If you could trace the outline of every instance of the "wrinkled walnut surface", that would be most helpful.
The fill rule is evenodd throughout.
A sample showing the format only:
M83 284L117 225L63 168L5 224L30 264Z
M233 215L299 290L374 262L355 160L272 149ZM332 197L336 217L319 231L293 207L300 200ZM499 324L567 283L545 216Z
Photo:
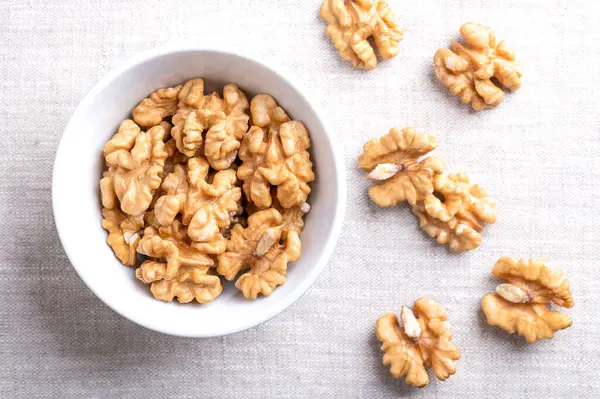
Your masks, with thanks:
M104 147L103 154L106 164L100 183L103 228L108 232L107 242L118 259L124 264L138 267L136 275L140 281L150 285L152 293L157 300L172 301L175 297L182 303L193 301L203 303L213 301L223 290L216 268L229 269L226 276L233 280L241 272L236 285L247 299L256 299L259 294L268 295L279 285L284 283L288 264L299 259L301 251L299 235L304 225L304 216L310 209L307 199L310 192L308 183L315 179L308 150L310 143L307 129L301 122L292 120L270 95L257 95L250 103L244 93L234 84L224 85L222 98L217 92L205 94L203 79L191 79L182 85L157 90L141 101L132 112L133 120L125 120ZM253 127L249 133L250 113Z
M155 299L163 301L170 302L177 296L179 303L187 303L195 300L200 303L206 303L212 301L221 294L223 288L219 277L208 273L209 267L196 267L184 266L179 268L175 276L170 279L166 279L166 271L169 267L164 263L148 260L143 263L136 271L136 277L141 281L147 284L151 284L151 291Z
M240 145L240 141L248 129L249 116L245 113L249 105L246 96L236 85L231 84L225 86L223 90L223 111L216 112L209 120L208 128L204 149L205 154L211 166L217 170L222 170L231 166L235 159Z
M494 223L496 219L496 212L495 203L489 199L485 190L479 186L470 184L468 176L462 172L458 174L439 175L434 178L434 193L426 197L424 201L417 204L413 207L413 211L419 218L420 227L431 237L436 239L439 244L447 244L452 251L458 252L471 250L476 248L481 244L482 238L481 234L484 228L485 223ZM440 194L444 201L440 200L436 194Z
M180 85L172 88L163 88L154 92L147 98L143 99L140 103L132 112L134 122L143 127L151 127L160 124L165 117L174 115L177 109L178 100L178 96L182 86Z
M482 301L482 308L487 318L488 324L500 327L511 334L515 332L523 337L530 343L543 339L551 339L556 331L570 327L572 323L572 318L557 311L550 310L550 301L561 307L570 308L574 305L568 281L560 271L554 271L540 260L532 259L528 260L522 259L517 260L507 257L502 257L494 266L492 273L495 277L504 280L513 286L520 288L525 294L524 303L514 303L495 293L486 294Z
M277 200L275 193L274 195L275 190L272 190L272 197L274 198L272 208L277 210L282 216L282 236L285 237L288 231L294 231L300 234L304 226L304 217L310 210L310 206L306 203L289 208L283 208ZM260 211L254 204L248 204L246 207L246 212L248 216ZM247 219L246 224L247 226Z
M242 193L241 188L233 186L236 182L236 173L230 169L217 172L212 178L212 184L206 181L209 170L209 166L205 158L197 157L188 161L188 177L192 188L188 202L184 211L184 222L188 215L193 215L189 222L188 234L195 243L194 245L207 253L216 254L224 252L226 244L222 232L230 226L231 217L230 213L237 210Z
M283 224L283 217L277 210L272 208L254 213L248 219L248 227L244 228L238 224L232 229L226 252L218 256L218 263L217 272L228 280L232 280L243 270L250 269L240 276L236 283L236 287L241 291L246 298L256 299L259 294L270 295L275 288L285 282L288 263L296 261L300 258L301 250L301 245L297 231L289 229L286 235L282 238Z
M380 56L384 59L389 59L399 54L399 44L403 37L404 30L398 25L395 15L389 7L386 0L324 0L320 12L321 18L327 22L326 32L330 37L343 60L351 61L354 67L371 70L377 65L377 58L368 38L372 37Z
M434 56L434 65L436 76L450 91L454 95L459 95L462 102L466 104L470 103L473 109L477 111L497 106L504 100L504 88L513 91L519 90L521 83L522 69L513 52L507 49L504 41L496 42L495 36L490 28L477 23L466 23L459 28L465 44L452 40L452 49L439 49ZM496 85L492 79L496 80L501 85Z
M167 268L164 273L165 278L173 278L177 273L181 266L204 267L209 267L214 265L213 259L203 252L193 247L186 228L179 221L175 221L171 226L157 228L151 227L146 227L144 234L138 245L137 250L140 254L146 255L155 259L164 259L167 263Z
M383 181L369 188L369 197L380 207L394 206L403 201L408 202L415 214L419 219L420 227L440 244L447 244L452 251L468 251L478 247L482 239L481 234L486 223L494 223L496 219L496 210L495 203L489 199L485 190L477 185L471 185L468 176L463 173L445 175L443 162L434 157L423 157L438 146L435 137L423 132L418 132L411 128L392 128L389 133L378 139L373 139L365 144L363 153L358 160L360 166L369 172L369 179Z
M427 133L419 132L412 128L401 129L394 127L385 135L379 139L374 139L364 144L364 150L358 160L360 167L369 171L381 164L392 164L400 166L398 172L378 185L372 186L369 190L369 195L375 204L381 207L393 206L402 201L406 201L413 206L427 195L433 193L433 177L443 171L444 165L438 158L430 157L418 160L437 147L437 142L435 138Z
M103 204L114 206L114 197L111 202L107 200L114 193L119 200L122 211L130 215L137 216L142 215L151 204L155 190L159 188L167 154L163 140L170 130L170 125L165 122L153 127L146 132L141 132L138 126L131 120L126 120L121 125L119 130L105 146L104 153L106 162L109 167L109 173L104 176L101 184Z
M404 377L407 384L421 388L429 383L427 368L432 368L438 379L445 380L456 372L454 362L460 358L460 352L452 342L452 334L447 319L447 314L444 308L432 299L424 297L414 301L414 315L419 324L421 334L415 338L411 338L399 323L397 316L393 313L387 313L378 319L376 325L376 337L383 343L381 348L384 352L383 361L384 365L391 365L390 372L395 379Z
M201 79L193 79L186 82L181 89L178 96L179 101L177 111L172 118L173 124L172 135L180 152L189 157L193 157L198 151L202 149L203 141L203 132L214 122L217 113L223 111L223 101L217 93L212 93L206 96L204 93L204 81Z
M154 207L154 212L157 222L164 227L173 224L177 215L184 210L185 203L188 197L189 188L187 180L187 171L185 166L178 164L173 166L172 171L164 177L161 187L162 193L158 195Z
M315 176L312 170L312 164L308 150L310 143L307 129L301 122L291 121L283 109L277 105L276 101L269 95L261 94L253 98L251 102L252 126L243 140L239 154L240 158L243 162L237 172L238 178L244 182L243 187L246 198L260 209L265 209L271 207L273 201L270 190L271 186L277 186L277 199L283 208L288 208L305 203L311 190L308 183L314 180Z
M140 240L140 233L144 226L144 220L143 216L134 216L128 215L116 208L112 209L102 208L102 227L109 232L107 242L112 249L115 255L124 265L135 265L136 259L136 249L137 245Z

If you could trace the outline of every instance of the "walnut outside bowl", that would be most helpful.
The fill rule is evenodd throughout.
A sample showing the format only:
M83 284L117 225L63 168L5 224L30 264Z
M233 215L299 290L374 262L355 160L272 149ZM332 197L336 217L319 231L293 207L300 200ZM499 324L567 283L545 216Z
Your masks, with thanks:
M346 184L341 147L318 105L293 78L279 68L238 52L189 47L185 48L162 48L145 53L113 71L95 85L80 103L66 126L56 154L52 185L53 207L56 226L64 249L73 267L88 287L105 303L121 315L146 328L177 336L200 337L220 336L241 331L263 323L284 310L300 297L315 280L326 264L332 253L340 232L345 210ZM271 94L293 119L301 120L309 129L311 141L311 155L316 176L308 202L313 207L305 219L305 227L301 235L303 249L301 260L289 265L287 280L269 296L252 301L246 300L232 284L224 280L225 290L214 302L202 305L196 303L184 304L159 302L152 297L149 287L136 280L134 269L121 264L106 242L107 232L101 228L101 210L99 183L104 164L101 154L104 143L115 133L121 121L127 118L139 101L158 88L173 86L195 77L202 77L206 83L206 91L219 90L227 83L236 83L249 97L261 93Z

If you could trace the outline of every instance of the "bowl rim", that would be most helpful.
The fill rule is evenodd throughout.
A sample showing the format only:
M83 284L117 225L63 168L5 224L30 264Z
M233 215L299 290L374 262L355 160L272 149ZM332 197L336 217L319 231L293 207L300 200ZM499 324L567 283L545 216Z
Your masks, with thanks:
M316 280L331 257L340 235L346 209L347 194L346 177L342 147L334 145L339 141L323 111L319 111L320 103L313 101L314 97L303 88L292 74L280 65L273 67L273 63L239 50L220 46L216 48L208 46L187 44L179 46L167 45L144 51L115 67L107 74L93 85L76 107L64 128L55 155L52 176L52 205L54 220L60 241L70 264L87 287L103 302L115 312L141 326L151 330L174 336L189 337L212 337L229 335L255 327L269 320L284 311L299 299ZM65 231L61 226L66 218L58 205L60 195L57 191L58 160L65 155L65 142L73 137L75 133L74 125L85 108L114 80L126 71L152 59L171 54L188 52L215 52L242 58L255 63L275 74L291 86L302 99L308 104L324 128L324 134L332 146L333 161L336 171L336 185L337 197L335 213L328 238L322 249L315 266L297 287L286 296L275 302L265 311L251 321L233 328L225 328L215 332L202 332L191 334L177 331L168 326L150 323L138 316L136 312L123 307L109 295L102 294L95 286L93 281L89 281L74 262Z

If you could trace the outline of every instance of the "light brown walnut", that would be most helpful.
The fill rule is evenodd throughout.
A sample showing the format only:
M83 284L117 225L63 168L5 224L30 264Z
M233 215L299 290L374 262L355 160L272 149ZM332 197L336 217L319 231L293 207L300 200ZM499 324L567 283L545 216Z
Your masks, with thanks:
M204 93L204 81L201 79L192 79L184 84L179 94L179 102L177 111L173 117L173 128L171 133L180 152L189 157L193 157L203 147L203 132L215 117L215 113L223 110L223 102L219 95L215 92L205 96Z
M211 116L205 138L204 151L206 157L213 168L217 170L221 170L229 168L236 158L240 143L244 134L248 129L248 125L249 117L246 112L249 106L247 98L241 90L234 84L229 84L224 87L223 92L223 111L218 111Z
M119 126L118 130L104 146L103 151L103 156L105 157L109 154L115 153L118 154L122 151L128 152L132 149L138 136L141 132L141 130L135 122L129 119L125 119Z
M236 286L247 299L256 299L259 294L270 295L277 286L285 282L288 263L296 261L301 257L301 244L296 230L289 230L283 238L283 217L275 208L255 212L248 219L248 227L244 228L240 225L235 225L231 232L231 237L228 241L226 252L218 256L217 272L228 280L233 280L242 271L250 269L236 281Z
M237 180L235 170L229 169L220 171L213 175L209 176L209 164L205 157L196 157L188 160L188 179L190 186L187 199L183 211L183 218L184 224L189 223L188 234L194 242L193 246L206 253L215 254L223 253L226 249L226 242L222 233L231 226L231 213L237 211L241 200L242 192L240 188L235 186ZM212 180L209 184L208 178Z
M136 216L141 215L147 210L153 199L154 191L160 187L162 174L167 154L163 140L170 130L170 125L165 122L142 133L133 121L127 120L121 124L119 130L105 146L105 160L109 167L109 174L102 179L112 179L112 188L120 202L121 210L128 214ZM105 180L101 185L103 201L111 195L109 188L110 184Z
M144 99L136 106L132 112L133 120L139 125L145 127L150 127L158 125L162 122L165 117L174 115L177 109L178 101L178 95L182 87L180 84L179 86L168 88L163 88L154 92L148 97Z
M110 209L102 208L102 227L109 232L107 242L112 249L116 257L125 265L135 265L136 261L136 249L137 245L140 240L140 233L144 226L144 217L127 215L118 208Z
M420 226L430 237L435 238L439 244L447 244L452 251L458 252L471 250L476 248L481 244L482 238L481 234L485 225L495 223L496 219L496 205L488 196L486 191L478 185L471 185L468 176L463 173L445 175L437 175L434 179L434 193L430 194L422 201L413 206L413 211L419 219Z
M522 67L515 57L514 53L507 49L504 40L497 43L494 33L490 28L477 23L466 23L459 28L465 44L452 40L452 49L439 49L434 56L434 64L436 76L450 90L453 95L459 95L462 102L466 104L470 103L473 109L477 111L497 106L504 100L504 88L514 92L521 87ZM494 79L501 85L495 85Z
M109 154L126 154L134 147L137 136L140 134L141 130L137 124L131 120L126 120L121 123L116 134L104 145L103 156L105 157ZM108 170L103 173L103 177L100 182L101 196L102 206L108 209L113 209L116 207L120 207L114 185L115 172L118 166L109 166Z
M320 12L321 18L327 22L326 32L331 38L341 57L345 60L351 61L354 67L372 70L377 64L377 58L375 52L368 40L371 36L380 55L383 59L389 59L399 54L399 44L403 37L404 30L398 25L395 15L389 7L386 0L324 0Z
M109 209L119 208L118 199L115 192L114 185L114 176L116 167L110 167L108 170L103 172L103 176L100 181L101 201L103 207Z
M402 201L407 201L410 205L414 205L433 192L433 178L443 171L444 165L440 160L434 157L421 158L437 147L437 140L431 135L424 132L418 132L412 128L406 128L402 129L394 127L385 135L379 139L374 139L364 144L364 150L358 160L360 167L370 172L369 177L374 180L383 180L383 182L370 188L369 195L375 204L381 207L393 206ZM381 165L388 166L387 170L383 171Z
M486 294L482 301L482 308L487 318L488 324L500 327L511 334L515 332L523 337L530 343L543 339L551 339L557 331L570 327L573 320L568 316L550 309L550 302L562 307L571 308L574 304L568 281L560 271L554 271L540 260L532 259L521 259L517 260L507 257L503 257L495 264L492 272L494 276L507 282L498 286L495 293Z
M244 137L239 154L240 158L243 162L237 172L238 178L244 182L243 187L246 198L260 209L265 209L271 207L273 201L270 191L271 186L277 186L277 199L283 208L288 208L305 203L311 190L308 183L314 180L315 176L312 170L312 164L308 150L310 143L307 129L301 122L291 121L285 112L271 96L262 94L253 98L251 102L252 126L249 131Z
M177 296L179 303L188 303L195 300L200 303L207 303L212 301L218 297L221 293L223 288L219 277L215 275L209 274L209 267L198 267L184 266L179 268L175 276L169 279L166 279L167 264L155 261L149 260L143 263L136 271L136 277L141 281L147 284L151 284L151 291L155 299L163 301L170 302Z
M304 216L309 213L311 208L307 202L300 205L289 208L283 208L276 198L275 190L271 189L271 194L274 199L273 201L272 208L276 209L282 216L282 238L286 236L288 231L294 231L300 234L304 227ZM249 216L261 210L253 204L247 204L245 208L246 214ZM246 224L247 226L247 219Z
M434 157L422 157L437 147L436 138L426 133L418 132L411 128L392 128L389 133L379 139L375 139L366 143L358 161L360 166L369 172L368 178L383 182L369 188L369 197L380 207L396 206L400 201L407 201L411 206L413 212L419 217L420 227L440 244L448 244L452 251L465 251L477 248L481 242L481 235L485 223L494 223L496 219L496 207L494 202L488 198L486 191L478 185L471 185L465 173L445 175L443 162Z
M393 313L387 313L378 319L376 325L376 337L383 343L381 348L384 352L383 365L391 365L390 371L393 378L404 378L407 384L418 387L426 386L429 382L427 368L432 368L438 379L443 381L456 372L454 362L460 358L460 352L452 342L452 334L447 319L447 314L444 308L432 299L424 297L414 301L414 313L406 308L402 308L402 318L403 324L401 329L397 316Z
M186 227L176 220L171 226L166 227L162 226L157 229L153 227L146 227L144 234L137 247L137 252L155 259L162 259L166 261L167 267L164 272L164 278L171 279L175 277L182 266L188 266L197 268L210 267L214 265L214 260L203 252L193 247L191 240L189 238Z
M163 226L168 226L172 224L179 213L183 212L186 201L188 197L189 187L187 180L187 171L185 166L178 164L172 168L172 172L165 176L161 185L161 195L157 199L154 205L154 214L158 223Z

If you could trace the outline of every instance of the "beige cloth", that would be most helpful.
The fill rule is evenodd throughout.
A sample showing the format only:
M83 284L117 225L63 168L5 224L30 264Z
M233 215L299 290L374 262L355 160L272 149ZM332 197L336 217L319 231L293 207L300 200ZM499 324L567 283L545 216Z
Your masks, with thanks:
M11 0L0 3L0 232L0 398L304 398L395 398L401 396L452 398L600 398L600 287L598 194L600 190L600 2L580 0L434 0L412 1L389 0L406 32L400 55L371 72L357 71L341 60L324 33L325 25L318 17L319 0L77 1ZM321 277L297 303L270 322L237 335L212 339L187 339L170 337L138 327L103 305L81 282L64 255L53 224L50 189L53 158L63 128L76 105L96 81L121 62L143 50L183 40L205 45L220 40L249 50L275 64L285 64L313 92L332 121L345 152L349 188L347 217L336 251ZM420 232L408 208L378 209L367 200L368 183L355 162L365 140L385 134L392 125L410 125L433 133L440 141L436 154L447 163L448 170L467 170L498 202L498 223L486 231L482 247L468 254L452 255ZM502 255L544 257L565 270L571 281L576 304L570 312L575 324L551 341L528 345L486 324L480 310L480 298L495 285L489 274L494 261ZM444 383L434 382L423 390L411 389L389 378L373 331L377 317L427 293L447 307L456 342L463 352L457 374ZM436 50L457 37L459 25L469 20L487 23L515 50L526 68L521 91L508 97L499 109L473 114L435 80L431 61Z

